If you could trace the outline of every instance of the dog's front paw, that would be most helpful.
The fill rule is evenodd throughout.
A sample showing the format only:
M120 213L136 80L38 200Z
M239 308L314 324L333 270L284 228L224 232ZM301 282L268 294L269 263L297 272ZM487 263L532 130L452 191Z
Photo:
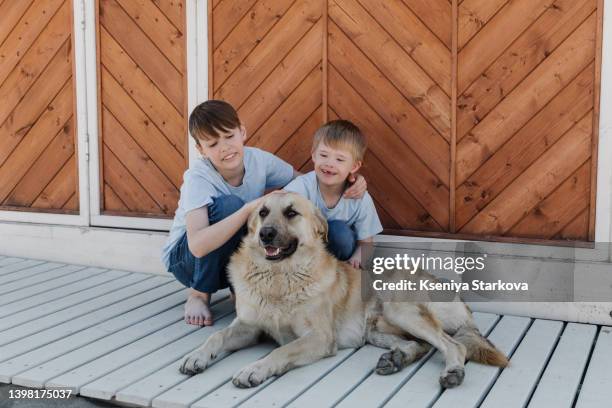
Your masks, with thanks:
M243 388L248 388L258 386L271 376L270 370L263 364L259 362L256 362L244 368L234 375L232 382L236 387Z
M460 385L464 381L465 371L463 367L453 367L447 371L442 374L439 380L440 384L443 388L453 388Z
M194 351L184 357L180 365L179 369L181 373L190 375L194 375L202 372L207 366L211 359L210 355L198 351Z

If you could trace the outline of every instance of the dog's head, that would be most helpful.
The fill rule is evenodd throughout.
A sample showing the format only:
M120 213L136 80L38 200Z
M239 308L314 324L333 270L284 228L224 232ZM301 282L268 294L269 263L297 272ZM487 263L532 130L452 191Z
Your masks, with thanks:
M257 247L261 249L261 255L270 261L280 261L293 255L299 246L312 247L318 245L327 240L327 222L320 212L309 200L295 193L279 193L269 195L250 216L248 222L249 233L247 238L248 244L252 247Z

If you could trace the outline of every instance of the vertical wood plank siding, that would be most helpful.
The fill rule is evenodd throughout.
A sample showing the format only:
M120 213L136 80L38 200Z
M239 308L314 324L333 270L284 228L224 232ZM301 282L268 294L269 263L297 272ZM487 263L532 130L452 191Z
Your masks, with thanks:
M26 210L73 214L78 213L78 199L73 67L72 8L71 0L21 0L0 2L0 208L8 210Z
M603 1L594 0L317 0L219 0L209 7L210 34L211 97L227 100L236 107L249 132L248 143L273 152L303 171L311 170L310 149L312 134L326 119L347 118L359 125L370 139L363 172L387 230L394 231L494 239L593 240L598 108L602 13Z

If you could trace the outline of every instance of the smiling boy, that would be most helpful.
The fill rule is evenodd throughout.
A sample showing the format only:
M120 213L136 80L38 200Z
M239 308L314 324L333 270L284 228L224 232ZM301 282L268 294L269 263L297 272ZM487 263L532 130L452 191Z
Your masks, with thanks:
M312 159L314 163L314 171L298 177L284 188L287 191L295 192L306 197L318 207L328 221L328 248L338 259L347 261L356 268L361 267L362 248L365 243L372 242L374 236L382 231L382 226L378 217L372 198L366 191L360 199L348 200L343 196L351 176L355 175L361 166L366 147L365 137L357 126L347 120L334 120L324 125L315 133L312 148Z

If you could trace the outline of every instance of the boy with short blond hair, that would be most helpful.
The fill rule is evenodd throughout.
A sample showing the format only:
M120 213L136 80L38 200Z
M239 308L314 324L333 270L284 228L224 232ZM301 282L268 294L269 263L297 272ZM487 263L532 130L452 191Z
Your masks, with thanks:
M202 157L197 159L185 173L178 206L166 245L163 250L162 259L167 269L183 284L191 289L185 307L185 319L187 323L197 325L213 325L213 319L209 306L210 294L229 286L226 269L230 256L237 248L246 231L245 224L249 215L257 205L267 189L283 187L299 174L286 162L272 154L256 148L244 146L246 130L233 107L224 101L210 100L197 106L189 117L189 130ZM365 190L365 182L361 176L359 183L355 183L348 195L361 196Z
M328 222L328 248L338 259L347 261L355 267L361 267L361 253L363 244L372 241L374 236L382 231L382 226L378 217L372 198L366 191L360 199L348 200L342 196L348 185L348 179L356 174L362 164L367 145L365 137L357 126L347 120L334 120L319 128L313 137L312 156L314 171L298 177L286 186L284 190L298 193L308 198L321 210Z

